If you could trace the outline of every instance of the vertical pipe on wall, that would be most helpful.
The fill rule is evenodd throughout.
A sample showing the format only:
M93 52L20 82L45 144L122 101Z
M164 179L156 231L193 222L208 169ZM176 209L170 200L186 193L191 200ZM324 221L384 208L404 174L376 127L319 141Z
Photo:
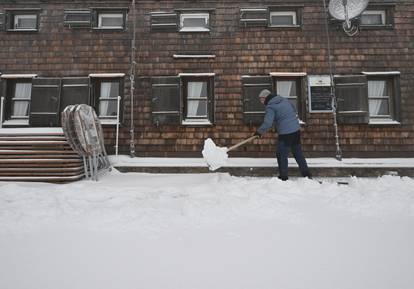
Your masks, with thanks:
M335 95L334 84L334 79L333 74L334 76L332 61L330 37L329 33L328 18L328 14L327 16L328 11L327 7L326 2L325 0L321 0L323 1L323 9L325 21L325 30L327 41L328 61L330 77L330 93L332 106L332 110L334 125L335 134L336 154L335 156L337 160L341 161L342 159L342 152L339 143L339 137L337 119L337 112L336 114L337 106L337 100Z
M4 107L4 97L1 97L0 102L0 128L2 128L3 119Z
M135 59L136 45L136 9L135 0L132 0L132 32L131 51L131 55L130 88L130 111L131 109L130 116L130 156L135 158L135 150L134 129L134 101L135 79L135 67L136 63Z
M119 123L120 103L121 98L122 97L118 96L117 101L117 114L116 131L116 139L115 150L115 154L118 155L119 139Z

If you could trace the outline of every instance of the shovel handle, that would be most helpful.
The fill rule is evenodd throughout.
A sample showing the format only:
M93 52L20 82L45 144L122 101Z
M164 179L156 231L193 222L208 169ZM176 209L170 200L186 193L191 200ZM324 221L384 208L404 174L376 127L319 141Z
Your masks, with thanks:
M260 137L256 135L254 135L234 145L229 148L228 148L227 152L235 149L248 142L252 141L254 139Z

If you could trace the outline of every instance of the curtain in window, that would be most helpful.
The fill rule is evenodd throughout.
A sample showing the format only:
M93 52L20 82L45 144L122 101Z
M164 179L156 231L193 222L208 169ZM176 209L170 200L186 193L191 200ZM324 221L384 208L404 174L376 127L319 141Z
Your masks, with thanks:
M277 94L281 96L288 97L292 96L293 89L294 83L293 81L278 81L277 84Z
M109 82L103 82L102 84L101 82L100 100L99 115L102 116L107 116L108 114L109 102L108 100L110 96L111 92L111 83Z
M375 97L381 97L386 96L386 81L378 80L374 80L376 81L368 81L368 94L370 99L369 102L369 107L370 115L379 115L380 113L383 102L387 100L383 99L375 99Z
M31 83L17 83L15 87L15 94L13 100L13 107L12 116L19 117L21 117L28 116L29 110L29 106L32 86Z
M188 82L188 86L187 91L188 98L187 102L188 106L187 112L187 116L191 117L192 116L196 116L205 115L206 113L206 103L204 100L196 99L191 99L194 98L206 97L207 93L207 83L205 82Z

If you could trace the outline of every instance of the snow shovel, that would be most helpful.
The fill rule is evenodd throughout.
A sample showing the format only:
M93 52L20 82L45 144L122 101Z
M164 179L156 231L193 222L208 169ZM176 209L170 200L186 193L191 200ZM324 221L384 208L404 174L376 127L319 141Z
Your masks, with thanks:
M202 152L204 158L210 170L214 171L215 170L226 164L228 157L228 152L237 148L248 142L249 142L258 137L256 134L234 145L229 148L225 147L221 148L222 147L217 147L214 143L210 138L206 139L204 144L204 148Z

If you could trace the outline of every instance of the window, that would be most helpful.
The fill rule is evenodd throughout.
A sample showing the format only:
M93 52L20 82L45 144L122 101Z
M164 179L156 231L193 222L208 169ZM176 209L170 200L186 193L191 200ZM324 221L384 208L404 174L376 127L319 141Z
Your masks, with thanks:
M33 14L29 15L14 15L14 19L13 26L14 30L33 30L37 29L37 15Z
M98 28L105 29L123 29L124 27L124 17L123 13L99 13L98 18Z
M212 93L211 84L210 86L211 81L209 78L195 77L186 77L182 79L183 87L184 108L184 112L183 119L185 123L204 122L209 123L211 119L209 115L209 103L211 103Z
M112 124L116 122L118 109L118 95L123 99L123 77L115 77L110 74L107 76L96 74L91 74L94 97L93 104L98 116L103 124Z
M303 83L306 73L302 72L296 73L276 73L270 73L271 77L272 75L274 91L279 95L284 97L288 99L296 109L299 119L304 120L306 112L306 107L305 100L302 83Z
M11 100L12 104L11 105L11 119L28 119L29 115L29 111L32 85L31 82L16 82L14 86L14 91L13 96Z
M117 101L119 94L119 81L102 81L100 84L99 108L99 117L108 118L112 118L116 117L117 113Z
M272 11L274 12L270 12L270 26L275 27L282 27L297 26L297 22L296 11Z
M275 81L276 91L277 94L284 97L288 99L297 110L298 105L297 86L297 81L293 79L291 80L280 80L276 79Z
M338 121L345 123L378 123L382 122L387 123L395 123L399 121L400 115L399 73L400 72L363 72L363 75L335 76L334 80L335 84L335 92L338 102Z
M361 25L371 26L374 25L378 26L385 25L386 25L386 11L384 10L367 10L362 13L361 18Z
M374 123L380 121L399 121L399 98L398 81L398 77L390 75L386 76L372 75L374 76L368 76L368 93L369 109L370 123Z
M159 125L211 125L214 121L214 74L206 73L197 74L185 73L177 76L154 77L152 80L152 116L154 124Z
M240 8L240 24L244 25L245 27L250 26L267 26L268 24L268 13L269 13L267 8L259 7L257 8Z
M180 14L180 31L183 32L205 32L210 31L209 24L209 14L207 13L182 13L184 14Z
M121 30L126 28L126 20L128 8L92 8L92 25L94 29L101 30Z
M3 112L4 118L3 125L28 125L31 108L32 83L32 79L35 75L29 74L25 75L21 74L5 74L1 76L0 83L0 95L5 97Z
M70 9L68 10L64 10L64 24L70 27L71 28L90 28L91 26L91 10L89 9Z
M262 123L265 112L265 107L260 102L258 96L263 89L267 89L288 99L296 109L300 120L305 120L306 108L302 82L304 77L307 75L303 72L291 72L293 73L285 72L271 72L270 75L254 76L242 76L243 96L243 118L245 123L249 125L259 125Z
M39 22L39 13L40 9L23 9L19 10L6 10L5 12L7 21L5 22L7 31L38 31Z
M374 29L383 28L388 29L386 28L392 29L394 22L394 17L395 3L374 3L369 5L368 9L363 12L360 17L361 26L365 28L370 28Z

